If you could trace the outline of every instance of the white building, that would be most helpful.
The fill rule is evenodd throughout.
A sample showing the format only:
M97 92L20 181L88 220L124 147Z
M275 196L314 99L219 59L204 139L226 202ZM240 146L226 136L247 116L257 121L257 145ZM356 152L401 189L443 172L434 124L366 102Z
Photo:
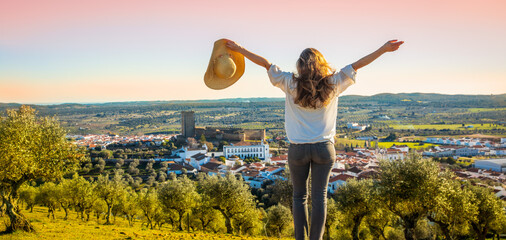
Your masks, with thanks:
M406 156L408 154L398 149L388 148L390 149L381 149L379 153L376 154L376 158L381 159L392 160L404 160L404 159Z
M179 157L179 159L175 159L173 160L181 162L184 160L192 157L198 154L203 154L204 156L207 152L207 145L204 144L201 148L197 148L183 147L174 151L172 155L175 157Z
M360 130L361 131L366 129L369 125L360 125L357 123L347 123L347 128L356 130Z
M474 166L477 168L495 171L496 172L506 172L506 158L501 158L503 159L499 159L479 160L475 160L474 162Z
M235 155L242 159L250 157L252 158L256 157L262 160L269 162L271 157L269 150L269 145L264 143L256 142L239 142L239 143L228 145L223 147L223 154L227 159Z
M189 165L199 170L201 170L201 165L208 163L210 159L211 158L202 153L198 153L188 158L186 158L184 162Z
M493 150L491 149L490 151L492 155L506 155L506 148L498 148L494 149Z
M478 149L477 149L470 147L464 147L460 148L457 148L455 151L455 155L460 156L474 156L478 155Z
M342 185L346 183L347 180L351 178L355 178L354 176L346 174L340 174L330 178L329 181L327 189L328 192L332 194L333 193Z

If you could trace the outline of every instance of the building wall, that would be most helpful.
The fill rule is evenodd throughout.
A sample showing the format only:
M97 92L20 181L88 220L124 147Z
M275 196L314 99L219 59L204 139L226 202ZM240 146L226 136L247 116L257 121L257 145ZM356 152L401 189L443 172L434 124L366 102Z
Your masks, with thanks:
M495 171L498 172L506 172L506 168L501 168L501 166L500 164L488 161L482 161L476 160L474 164L476 168L484 169L489 170Z
M199 127L194 129L197 137L199 137L203 134L206 138L211 139L215 138L229 141L234 141L257 140L265 140L265 129L248 129L232 128L220 129L213 127Z
M195 123L194 112L192 111L182 111L181 114L182 117L181 122L181 132L184 137L194 137L195 135Z
M265 129L258 130L254 129L247 129L243 130L245 136L245 140L265 140Z
M239 146L224 146L223 151L224 156L228 159L230 157L235 155L243 159L249 157L257 157L260 159L266 160L270 160L269 147L267 144L263 144L259 145Z

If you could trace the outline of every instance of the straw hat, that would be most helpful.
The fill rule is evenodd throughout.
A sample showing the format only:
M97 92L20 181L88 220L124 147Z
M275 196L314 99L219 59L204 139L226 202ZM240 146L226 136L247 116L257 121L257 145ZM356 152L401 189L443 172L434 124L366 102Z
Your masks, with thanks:
M237 52L233 51L226 47L227 39L220 39L215 42L212 54L209 63L207 70L204 77L204 81L207 86L212 89L218 90L226 88L230 86L236 82L243 74L245 69L245 63L244 56Z

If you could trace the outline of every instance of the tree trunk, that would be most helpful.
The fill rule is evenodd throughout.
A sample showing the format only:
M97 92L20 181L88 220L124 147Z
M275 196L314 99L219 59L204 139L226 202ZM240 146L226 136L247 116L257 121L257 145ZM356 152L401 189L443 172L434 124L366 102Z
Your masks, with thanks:
M354 224L353 227L352 232L352 236L353 240L359 240L359 229L363 216L355 216L353 219Z
M220 209L218 209L222 214L225 218L225 225L227 229L227 233L229 234L233 234L234 230L232 225L231 222L231 217L226 214L224 210Z
M3 197L4 204L6 205L6 212L10 219L10 225L7 227L6 232L13 232L19 230L20 230L28 232L33 232L35 231L33 227L28 221L25 217L24 215L19 212L19 209L16 204L17 202L17 188L13 188L9 197Z
M65 215L64 220L67 220L68 218L68 208L67 207L63 207L64 211L65 211Z
M402 219L406 221L404 221L404 235L406 240L416 240L415 232L416 224L417 221L414 221L410 219Z
M445 238L446 239L451 240L455 239L454 238L451 233L450 229L450 225L445 223L441 221L437 221L437 220L430 216L426 217L431 221L437 224L440 228Z
M479 224L473 224L475 223L471 224L471 225L475 232L478 240L486 240L486 235L488 231L487 227L486 227L482 229L480 228Z
M181 213L179 213L179 221L178 219L179 225L179 230L182 231L183 231L182 224L182 219L183 217Z
M108 210L106 216L106 221L105 225L111 225L110 218L111 214L112 204L107 204Z
M381 232L381 236L382 236L384 240L387 240L387 236L386 238L384 228Z

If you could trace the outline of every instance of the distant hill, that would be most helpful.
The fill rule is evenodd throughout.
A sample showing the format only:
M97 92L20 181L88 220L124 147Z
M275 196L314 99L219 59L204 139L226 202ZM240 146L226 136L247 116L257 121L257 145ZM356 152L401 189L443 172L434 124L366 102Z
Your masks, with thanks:
M506 107L506 94L494 95L467 95L459 94L455 95L431 93L399 93L395 94L389 93L383 93L370 96L348 95L339 97L340 104L368 104L372 103L379 104L402 104L400 105L425 104L436 107ZM115 107L120 106L125 107L132 106L151 106L171 104L191 104L230 103L251 103L274 102L284 101L284 98L229 98L227 99L213 99L191 100L157 101L138 101L118 102L96 103L69 103L46 105L40 105L28 104L36 106L40 109L57 107L58 108L70 108L75 107L79 108L94 107ZM19 107L22 104L14 103L0 103L0 109L13 108Z
M413 105L413 104L424 105L435 107L506 107L506 94L494 95L461 95L463 94L454 95L430 93L400 93L396 94L386 93L383 93L370 96L350 95L340 97L340 103L347 104L373 102L377 104L390 104Z

